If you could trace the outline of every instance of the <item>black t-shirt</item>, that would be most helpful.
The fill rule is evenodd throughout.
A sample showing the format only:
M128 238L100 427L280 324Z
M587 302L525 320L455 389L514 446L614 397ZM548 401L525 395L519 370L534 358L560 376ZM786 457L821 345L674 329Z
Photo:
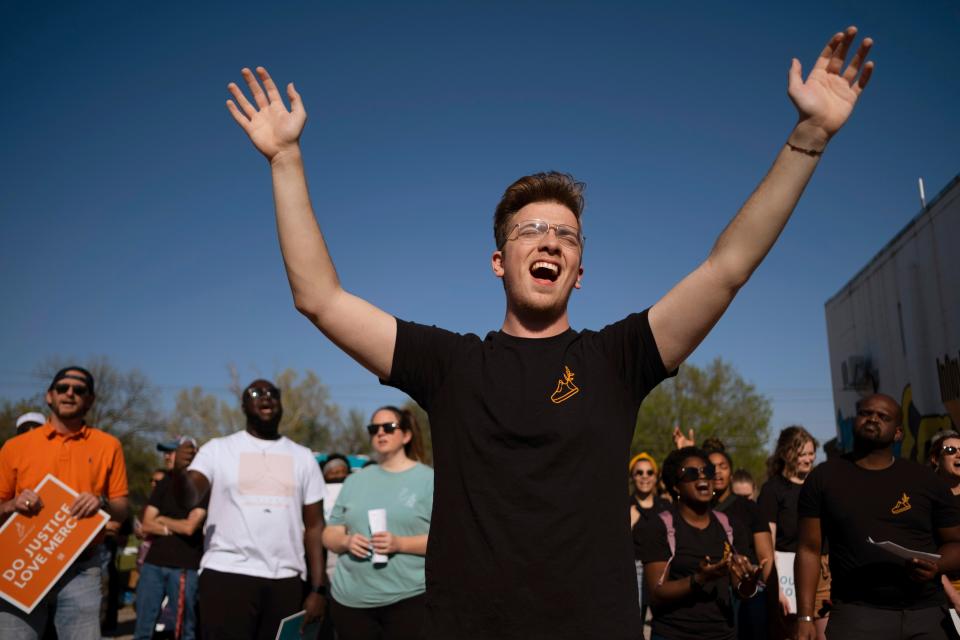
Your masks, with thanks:
M748 547L739 549L740 553L748 556L753 564L757 564L758 560L752 534L761 533L770 533L769 524L761 513L757 504L745 497L734 494L730 494L726 500L714 506L714 510L727 514L731 520L740 523L750 532Z
M710 639L725 640L735 638L736 634L729 576L707 582L702 590L681 600L653 607L653 633L677 640L691 640ZM702 559L708 555L714 562L722 558L724 544L728 539L722 525L713 516L707 529L700 530L687 523L675 509L671 508L676 536L676 553L669 566L667 580L683 579L695 573ZM639 557L646 564L667 561L670 557L666 528L660 516L645 521L635 539ZM741 554L749 543L750 533L740 521L729 518L734 537L734 549Z
M775 551L796 553L798 534L797 504L802 486L779 475L770 479L763 485L758 500L758 504L762 515L768 523L776 523L776 530Z
M885 470L868 470L857 466L849 456L829 460L813 470L804 485L799 502L799 517L819 517L822 531L830 541L831 597L837 601L894 609L917 609L940 605L946 602L939 580L918 583L910 580L903 560L867 542L868 536L877 542L890 541L913 550L935 553L939 550L934 530L960 525L960 509L944 484L931 470L915 463L898 458Z
M153 538L144 562L159 566L198 570L203 550L203 538L202 527L198 527L194 534L190 536L175 533L169 536L158 536ZM175 498L171 474L167 474L154 488L148 500L148 505L157 508L159 515L174 519L186 519L190 511L180 506ZM198 507L206 509L207 499Z
M642 521L646 520L671 507L671 503L658 495L653 495L653 503L651 507L647 508L641 506L640 502L635 495L631 495L629 504L637 508L640 518L636 526L640 525Z
M653 495L653 505L649 508L641 507L635 495L631 495L629 503L637 508L640 517L632 529L632 534L634 538L634 548L635 560L641 560L639 553L640 552L639 537L645 521L654 517L661 512L672 508L672 503L657 495ZM644 605L649 601L646 593L642 593Z
M586 637L635 639L641 632L629 521L624 509L622 469L626 467L638 408L645 395L667 375L644 313L632 315L597 332L571 330L545 339L524 339L493 331L484 340L398 320L395 352L389 384L403 390L429 412L436 474L434 504L426 563L427 638L481 638Z

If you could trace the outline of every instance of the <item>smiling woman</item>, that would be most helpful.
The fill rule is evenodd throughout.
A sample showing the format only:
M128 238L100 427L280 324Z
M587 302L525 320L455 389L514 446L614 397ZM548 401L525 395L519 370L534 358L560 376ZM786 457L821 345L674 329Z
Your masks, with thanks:
M818 442L803 426L794 425L781 430L774 452L768 460L768 480L762 487L758 501L761 512L770 526L774 542L775 551L796 554L798 538L798 500L803 483L814 466ZM826 623L824 606L829 596L829 573L825 554L821 559L821 572L817 595L816 613L818 633L822 638ZM792 637L792 628L796 623L796 611L781 589L777 595L780 603L777 621L780 635Z
M649 592L653 611L652 637L733 639L736 633L732 587L743 600L757 595L761 569L739 552L750 547L749 532L742 523L712 509L713 486L716 470L705 451L694 447L684 447L670 453L664 462L662 472L664 483L675 499L675 506L645 522L635 540L644 566L644 590Z
M946 430L938 433L931 439L930 461L937 473L948 485L953 495L960 496L960 433L952 430Z

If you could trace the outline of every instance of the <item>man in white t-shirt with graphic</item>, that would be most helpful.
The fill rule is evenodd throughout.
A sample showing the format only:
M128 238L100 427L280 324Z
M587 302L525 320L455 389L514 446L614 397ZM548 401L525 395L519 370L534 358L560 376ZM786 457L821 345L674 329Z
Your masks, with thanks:
M281 393L269 380L255 380L242 393L242 407L248 422L245 430L207 442L194 456L188 447L178 448L174 473L179 498L186 504L195 504L209 492L209 506L205 528L204 553L200 565L199 594L202 636L206 640L242 638L274 638L281 620L305 608L307 623L323 617L326 607L326 588L321 539L324 521L322 508L325 486L320 469L310 450L277 433L282 414Z

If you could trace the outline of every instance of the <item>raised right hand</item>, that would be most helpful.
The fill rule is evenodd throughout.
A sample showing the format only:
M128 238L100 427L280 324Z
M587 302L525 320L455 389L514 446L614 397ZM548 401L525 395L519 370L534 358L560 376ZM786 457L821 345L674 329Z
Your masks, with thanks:
M250 103L237 84L230 82L228 89L235 100L227 100L226 106L237 123L248 135L256 148L270 161L287 151L298 149L300 136L304 127L307 116L300 96L291 83L287 85L287 92L292 108L288 111L276 86L265 68L257 67L257 73L263 84L262 88L251 70L245 67L241 72L253 97L255 105Z

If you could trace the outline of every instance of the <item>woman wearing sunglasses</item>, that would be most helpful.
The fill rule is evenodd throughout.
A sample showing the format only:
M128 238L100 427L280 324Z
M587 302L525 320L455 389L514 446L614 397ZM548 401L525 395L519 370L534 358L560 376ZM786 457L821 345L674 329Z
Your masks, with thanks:
M629 508L631 528L635 526L642 519L644 520L670 507L670 503L656 494L659 479L657 464L654 458L645 451L632 458L628 467L630 476L632 491Z
M670 453L664 462L661 473L664 483L676 501L669 510L645 522L636 540L644 566L645 591L649 592L653 611L652 639L701 639L734 640L736 635L732 589L742 598L752 598L759 590L761 569L738 551L749 546L749 531L740 523L712 510L714 468L704 450L694 447L684 447Z
M671 507L670 503L658 495L659 476L656 460L645 451L633 457L628 466L632 491L629 506L630 523L635 539L640 533L642 522ZM641 608L641 619L645 621L649 603L649 598L643 586L643 565L641 559L636 553L637 546L635 540L635 559L639 597Z
M774 564L773 540L768 524L762 515L756 503L746 497L734 494L732 478L734 465L723 442L717 438L709 438L703 442L703 448L708 454L708 461L715 467L713 509L726 514L732 519L747 527L751 535L748 548L742 550L752 562L763 568L762 577L766 584ZM738 613L738 623L737 636L740 640L764 640L768 637L767 622L767 610L762 597L742 601Z
M960 433L953 430L944 430L936 433L930 440L930 448L929 461L939 477L947 484L952 494L960 501ZM960 589L960 574L951 574L945 577L952 585L955 590Z
M960 496L960 433L952 430L945 430L937 433L930 441L930 462L938 474L948 485L953 495Z
M339 640L360 640L385 638L410 639L422 637L425 586L424 565L433 499L433 470L418 461L423 457L422 446L416 421L412 413L388 405L376 411L367 429L380 462L349 476L344 483L323 534L323 542L327 549L339 554L331 589L331 614ZM375 509L385 509L387 531L371 534L369 512ZM373 562L373 553L387 557L387 563Z

